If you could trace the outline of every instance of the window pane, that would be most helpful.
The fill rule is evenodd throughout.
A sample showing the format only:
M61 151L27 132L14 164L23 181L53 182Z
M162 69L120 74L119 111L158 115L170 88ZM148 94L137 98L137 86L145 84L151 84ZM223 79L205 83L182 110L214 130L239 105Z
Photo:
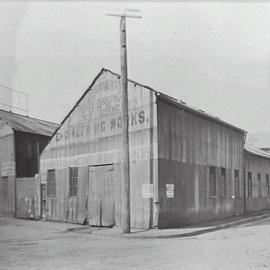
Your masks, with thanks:
M258 173L257 178L257 183L258 193L258 197L261 197L261 175L262 174Z
M56 189L55 174L55 170L48 170L47 173L47 195L48 197L52 197L56 196Z
M234 188L235 194L233 195L238 196L240 196L240 189L239 176L239 172L238 170L234 170Z
M69 196L72 197L76 197L77 195L77 189L78 173L78 168L76 167L71 167L73 168L69 168Z
M270 175L266 174L266 195L269 196L270 194L269 178L269 176Z
M248 172L248 197L252 197L252 173L250 172Z
M225 168L221 168L221 172L220 187L220 193L222 197L226 197L227 194L226 189L227 188L226 185L226 172Z
M210 167L209 170L209 196L216 196L216 178L215 167Z

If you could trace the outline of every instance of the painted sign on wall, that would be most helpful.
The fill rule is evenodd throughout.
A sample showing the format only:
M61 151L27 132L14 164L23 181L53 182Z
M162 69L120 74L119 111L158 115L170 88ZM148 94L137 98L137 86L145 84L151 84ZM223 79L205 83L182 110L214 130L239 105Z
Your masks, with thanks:
M40 167L42 171L50 169L58 169L70 167L85 166L99 164L104 164L121 162L121 149L114 150L105 151L101 152L89 153L78 155L70 156L54 158L41 159ZM143 145L138 147L130 147L130 161L142 160L146 160L154 157L149 145Z
M7 176L11 176L15 175L15 162L3 162L1 168L1 176L3 177Z
M105 73L98 79L96 83L76 107L70 116L56 134L51 143L51 147L73 144L74 143L84 143L94 141L101 138L118 135L121 135L122 126L121 107L122 99L120 81L115 75L109 73ZM129 131L132 132L139 130L145 129L150 127L150 91L139 86L135 86L133 83L129 83Z

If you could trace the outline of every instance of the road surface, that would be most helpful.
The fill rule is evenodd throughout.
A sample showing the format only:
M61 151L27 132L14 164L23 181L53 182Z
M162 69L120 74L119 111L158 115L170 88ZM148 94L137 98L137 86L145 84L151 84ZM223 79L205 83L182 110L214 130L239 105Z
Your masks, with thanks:
M89 270L102 269L180 269L186 270L193 269L225 269L270 269L270 218L240 226L187 238L163 239L128 239L96 233L91 233L86 230L80 230L81 226L59 223L19 220L8 218L0 218L0 269L7 270L15 269L24 270L40 269L48 270L53 269L62 270L85 269ZM79 227L74 231L66 231L72 226Z

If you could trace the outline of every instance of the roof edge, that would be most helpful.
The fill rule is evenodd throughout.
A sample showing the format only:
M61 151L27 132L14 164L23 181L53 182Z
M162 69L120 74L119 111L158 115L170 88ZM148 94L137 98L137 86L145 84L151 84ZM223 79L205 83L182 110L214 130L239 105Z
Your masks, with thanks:
M181 103L174 98L161 92L156 90L149 86L130 79L128 79L128 82L130 82L134 84L147 89L153 92L158 96L164 98L164 100L179 106L191 112L207 119L215 121L215 122L220 124L231 128L241 132L245 134L247 133L246 131L233 125L226 122L220 119L202 112L198 111L187 106ZM88 87L72 108L58 126L57 128L51 136L50 140L48 141L50 142L54 136L62 126L66 120L71 114L79 104L81 101L85 96L91 89L98 79L104 72L108 72L116 76L120 79L121 75L103 67L93 80L89 87Z
M270 160L270 154L267 152L250 144L246 143L244 149L245 153L261 158L263 158L269 160Z
M71 114L79 104L81 101L85 96L91 89L92 87L100 76L105 72L103 71L108 71L104 68L102 68L98 74L96 76L90 85L85 91L82 95L77 101L75 104L65 117L58 126L57 128L51 136L51 137L48 143L50 143L50 142L59 129L60 129L66 120Z
M256 157L265 159L270 160L270 155L269 157L258 154L256 154L248 150L244 149L245 153L249 154L253 156L257 156Z
M168 95L156 90L149 86L135 81L130 79L128 79L128 81L137 85L145 88L153 92L164 99L165 100L179 106L184 109L188 110L191 112L207 119L215 121L215 122L226 126L239 131L245 134L247 133L247 131L231 124L225 121L224 121L217 117L213 116L210 115L201 110L201 112L186 105L184 104L186 103L181 103L176 99L171 96ZM103 69L104 71L109 72L114 75L119 77L120 79L121 75L111 71L111 70L104 68Z
M201 110L201 111L193 109L186 105L175 100L169 96L165 95L165 97L161 92L160 95L157 97L163 100L162 101L172 104L175 106L182 108L184 110L186 110L203 118L210 120L222 125L233 129L245 134L248 132L244 130L225 121L224 121L217 117L213 116L210 115Z
M52 124L59 125L59 124L54 122L41 119L40 118L32 117L25 115L24 115L10 111L5 111L7 110L0 109L0 111L6 112L9 113L20 116L21 117L29 118L31 119L40 121Z

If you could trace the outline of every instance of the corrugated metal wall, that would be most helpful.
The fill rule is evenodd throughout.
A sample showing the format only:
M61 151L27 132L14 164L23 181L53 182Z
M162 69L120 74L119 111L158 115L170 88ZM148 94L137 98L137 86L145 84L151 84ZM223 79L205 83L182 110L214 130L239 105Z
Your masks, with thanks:
M17 218L35 219L39 219L40 215L40 186L38 177L31 177L27 178L17 178L16 181L16 197L17 195L16 204L17 205L16 210L17 210L16 215Z
M247 212L251 212L263 210L270 209L270 194L268 194L268 189L266 183L266 175L270 176L270 160L268 159L259 157L250 153L245 153L245 162L246 192L247 208ZM249 197L248 190L248 173L251 173L252 185L252 193ZM258 189L258 173L261 177L261 194L259 194Z
M121 179L121 92L119 77L109 72L103 72L89 91L77 105L58 131L41 155L41 173L43 181L46 182L46 170L51 169L56 169L56 196L47 198L48 213L47 218L53 220L58 220L82 223L85 219L94 220L90 213L87 209L91 200L89 193L89 178L89 166L100 166L109 164L113 166L112 178L114 182L115 190L113 195L115 207L115 219L116 225L120 225L120 209L121 201L120 197ZM156 182L157 174L152 172L157 170L156 159L156 118L153 112L155 106L153 93L142 87L129 82L129 117L130 139L131 201L131 223L133 227L142 228L149 228L153 222L153 195L146 191L143 195L143 186L152 191L151 185ZM79 167L78 186L78 193L76 198L69 198L69 178L68 173L69 167Z
M222 217L243 212L244 203L243 184L243 154L244 138L242 133L209 120L202 118L159 99L157 107L158 117L158 158L159 192L160 213L159 216L159 227L175 227L189 223L207 219ZM217 183L217 196L213 197L209 196L209 166L215 167ZM220 174L221 168L226 168L226 173L227 193L226 197L220 197ZM240 196L233 198L234 190L233 180L235 168L239 171L240 187ZM174 185L174 197L171 199L168 183Z
M14 198L15 190L15 168L14 145L14 135L12 130L0 119L0 215L14 216L15 210L15 196Z

